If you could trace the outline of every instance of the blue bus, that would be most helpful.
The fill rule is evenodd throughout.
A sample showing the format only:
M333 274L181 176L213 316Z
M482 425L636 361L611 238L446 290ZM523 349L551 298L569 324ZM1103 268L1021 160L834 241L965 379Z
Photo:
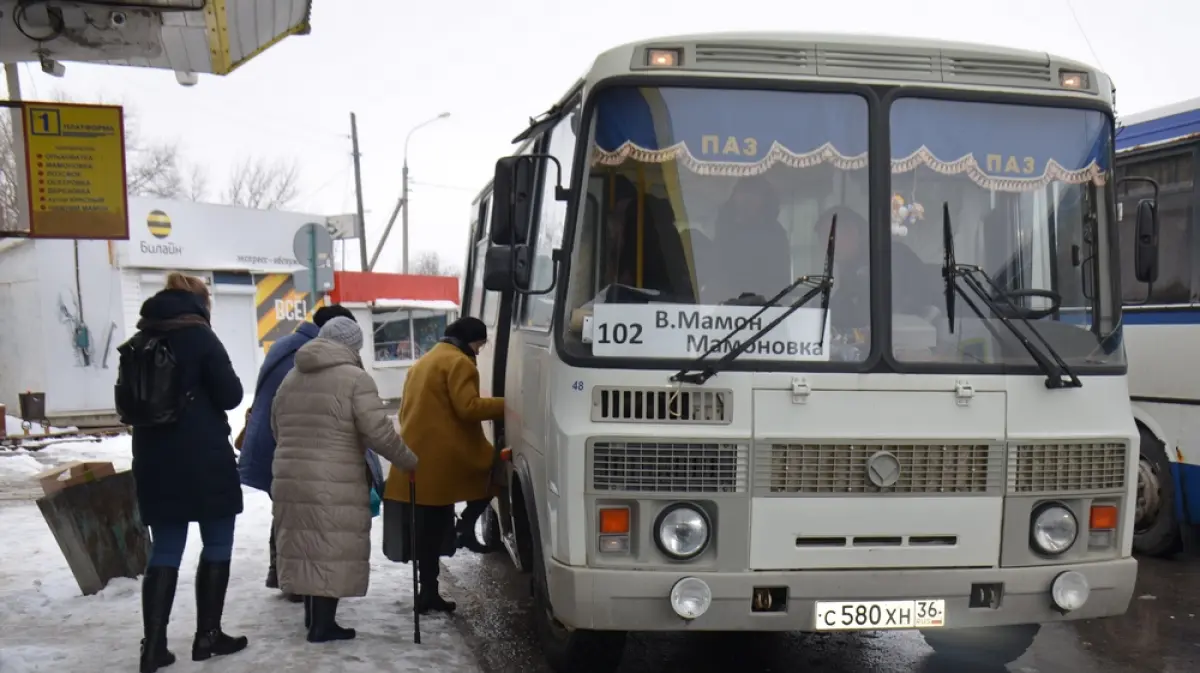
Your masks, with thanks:
M1134 550L1144 555L1167 556L1193 544L1200 521L1200 183L1195 178L1195 167L1200 164L1200 98L1122 118L1116 137L1116 163L1118 214L1121 220L1124 332L1129 362L1129 384L1133 410L1142 437ZM1133 271L1134 217L1140 200L1152 197L1157 190L1159 270L1157 280L1149 285L1135 281Z

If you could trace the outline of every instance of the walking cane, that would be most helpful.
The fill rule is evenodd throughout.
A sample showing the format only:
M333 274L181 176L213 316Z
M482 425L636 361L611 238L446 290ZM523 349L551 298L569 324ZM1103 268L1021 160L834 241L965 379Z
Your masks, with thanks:
M414 639L414 644L421 644L420 621L420 613L418 607L418 577L419 567L417 551L417 511L415 471L409 471L409 489L411 514L410 553L412 564L413 587Z

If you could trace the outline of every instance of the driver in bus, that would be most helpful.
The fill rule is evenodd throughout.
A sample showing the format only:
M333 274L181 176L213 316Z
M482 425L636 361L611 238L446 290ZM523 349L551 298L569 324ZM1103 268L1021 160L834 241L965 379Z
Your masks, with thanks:
M833 290L831 300L831 314L835 329L845 330L864 329L870 325L870 271L869 228L866 220L855 211L845 206L835 206L826 210L819 216L814 229L816 248L822 260L826 249L833 216L837 217ZM917 316L932 321L942 310L933 303L943 296L937 281L940 271L929 266L905 243L891 238L891 254L892 278L886 284L892 288L893 313Z

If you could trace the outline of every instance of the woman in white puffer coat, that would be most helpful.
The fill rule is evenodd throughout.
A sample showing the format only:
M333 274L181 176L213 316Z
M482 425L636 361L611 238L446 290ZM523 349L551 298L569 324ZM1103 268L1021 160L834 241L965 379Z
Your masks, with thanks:
M414 470L418 458L404 445L379 396L375 382L363 368L359 354L363 344L362 331L354 320L340 316L325 323L317 337L296 351L295 366L281 384L272 406L272 428L278 443L273 462L272 494L276 524L277 570L281 590L304 597L309 642L353 639L356 631L335 624L336 609L340 598L365 596L368 590L371 522L370 477L366 461L367 446L401 469Z

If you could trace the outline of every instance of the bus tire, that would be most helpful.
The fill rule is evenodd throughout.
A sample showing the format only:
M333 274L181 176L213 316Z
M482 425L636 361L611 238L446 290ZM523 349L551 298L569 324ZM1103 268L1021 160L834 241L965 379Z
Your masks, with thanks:
M1040 629L1039 624L991 627L981 627L941 630L922 630L921 634L927 645L946 663L958 665L984 666L989 665L1004 666L1021 657L1032 644Z
M493 506L489 504L482 517L482 544L490 551L498 551L503 549L502 533L498 514Z
M1176 511L1175 483L1164 444L1146 428L1139 424L1140 442L1140 454L1138 470L1137 507L1133 544L1134 551L1143 555L1155 557L1171 556L1182 549L1182 543Z
M560 623L554 616L549 596L545 565L540 543L533 544L533 572L531 580L534 607L533 616L538 637L548 666L555 673L614 673L620 665L624 650L626 637L625 632L569 629Z

